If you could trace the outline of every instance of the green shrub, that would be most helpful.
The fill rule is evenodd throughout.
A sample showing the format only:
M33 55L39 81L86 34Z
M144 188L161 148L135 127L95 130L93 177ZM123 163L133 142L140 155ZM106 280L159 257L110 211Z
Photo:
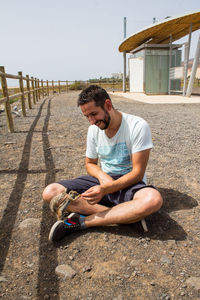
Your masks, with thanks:
M69 85L69 90L81 90L85 88L86 88L86 83L81 81L75 81L74 83Z

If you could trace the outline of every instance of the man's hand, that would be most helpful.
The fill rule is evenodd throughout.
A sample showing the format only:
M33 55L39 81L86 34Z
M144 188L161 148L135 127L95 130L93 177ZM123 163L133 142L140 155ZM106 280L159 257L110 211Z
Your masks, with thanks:
M83 193L82 192L81 196L84 200L88 201L88 203L92 205L96 204L102 199L105 194L105 192L102 186L98 185L94 186L89 189Z

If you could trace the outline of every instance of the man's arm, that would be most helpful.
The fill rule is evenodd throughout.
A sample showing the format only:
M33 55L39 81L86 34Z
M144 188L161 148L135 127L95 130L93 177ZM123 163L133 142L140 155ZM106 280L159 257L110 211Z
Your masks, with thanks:
M119 179L110 181L110 180L106 181L106 177L104 172L100 169L100 167L90 162L89 168L86 167L87 171L89 170L89 174L99 179L98 176L103 178L104 176L105 180L105 183L100 181L101 185L99 186L95 186L91 188L84 193L82 195L84 199L89 201L91 204L95 204L99 202L105 194L107 194L115 192L120 190L137 183L138 182L142 180L145 172L149 157L150 153L150 149L148 149L132 154L132 163L133 167L132 171L120 177ZM99 175L98 174L97 176L98 172L100 172ZM106 175L110 177L110 176L106 174Z
M118 179L114 181L111 183L102 185L102 187L105 191L106 194L115 192L130 186L137 183L143 179L146 168L148 161L150 153L150 149L148 149L132 154L132 163L133 167L132 171L122 176Z
M86 157L85 163L87 172L90 175L98 179L100 183L100 185L102 185L113 181L113 178L104 172L102 170L97 163L98 163L98 159L93 159Z

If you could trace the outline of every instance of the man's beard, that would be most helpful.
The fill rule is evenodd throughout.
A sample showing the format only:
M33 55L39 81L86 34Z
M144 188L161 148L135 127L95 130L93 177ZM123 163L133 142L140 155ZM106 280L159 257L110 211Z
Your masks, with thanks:
M103 111L105 111L105 115L104 119L100 120L98 120L95 124L95 125L99 122L103 122L104 123L104 127L102 128L98 126L101 130L103 130L107 129L110 123L111 118L110 117L109 113L105 110Z

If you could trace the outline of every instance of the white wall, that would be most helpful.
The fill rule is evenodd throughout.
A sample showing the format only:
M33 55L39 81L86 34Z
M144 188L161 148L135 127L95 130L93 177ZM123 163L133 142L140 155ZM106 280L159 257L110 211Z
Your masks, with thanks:
M129 76L130 92L143 92L143 65L144 61L143 57L139 57L135 58L129 58Z

